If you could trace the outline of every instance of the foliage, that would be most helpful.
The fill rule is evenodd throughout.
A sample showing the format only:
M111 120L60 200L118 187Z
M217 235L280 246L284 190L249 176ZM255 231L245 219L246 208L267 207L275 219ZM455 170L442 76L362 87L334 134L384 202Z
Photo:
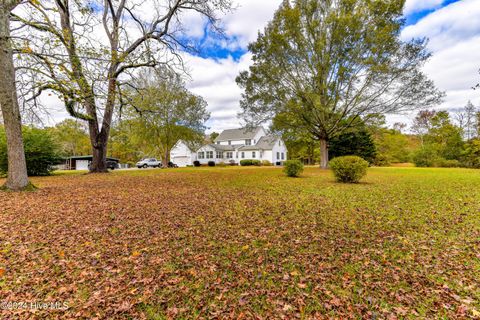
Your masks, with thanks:
M20 69L29 75L19 79L25 80L26 96L25 100L37 105L43 92L47 91L55 93L65 105L66 111L73 117L84 121L88 124L93 153L91 172L107 172L105 160L112 121L118 105L124 106L130 98L123 93L133 86L133 80L141 70L159 67L167 67L171 69L181 69L183 62L179 53L186 49L195 50L195 44L185 42L184 20L186 13L196 14L208 20L210 29L214 34L222 30L216 14L231 9L230 0L202 1L178 0L174 2L161 0L139 1L63 1L24 1L21 9L12 14L13 20L20 26L14 29L13 39L21 58L17 60Z
M446 160L455 160L460 161L462 155L464 151L463 133L462 128L452 123L448 111L421 111L417 116L415 120L414 129L420 136L423 146L414 153L413 160L416 166L424 167L439 166Z
M364 127L356 130L349 130L330 140L329 145L330 158L332 159L336 157L351 155L358 156L366 160L370 163L373 163L376 157L376 147L372 138L371 134Z
M65 157L85 155L89 155L92 153L91 146L85 123L74 119L66 119L51 128L48 128L53 140L59 145L61 154Z
M143 73L138 81L138 89L132 93L131 101L132 107L125 111L124 120L129 127L130 141L146 154L159 156L163 163L168 163L170 152L177 141L182 140L188 143L202 143L204 139L205 123L211 115L206 111L207 104L204 99L190 92L179 75L165 68L161 68L151 73Z
M197 160L193 162L194 166L196 167L200 167L201 165L200 161Z
M268 160L262 160L261 163L262 166L272 166L273 164Z
M478 139L473 139L468 142L465 147L465 149L462 155L462 164L467 167L472 168L476 168L480 169L480 139L476 138Z
M297 120L285 114L279 114L273 119L271 129L274 131L281 133L282 138L287 148L291 158L302 160L305 163L314 164L320 160L320 152L318 146L318 142L313 139L309 133L300 126L292 125Z
M284 162L284 168L283 170L285 174L289 177L297 177L303 172L304 168L304 166L302 162L298 160L288 160Z
M243 166L261 166L262 164L263 163L259 160L253 159L242 159L244 160L240 160L240 165Z
M359 0L322 1L318 0L283 1L272 20L254 43L249 46L254 63L247 72L242 72L237 79L238 84L245 90L241 104L245 121L257 123L280 116L289 119L290 125L309 133L310 137L321 141L322 155L322 166L326 166L326 142L354 125L358 118L366 119L372 114L384 114L410 110L436 105L443 96L429 79L421 72L421 68L429 57L424 40L413 39L409 42L401 42L399 35L405 21L403 17L403 1L371 2Z
M212 132L208 137L208 141L206 142L210 143L214 143L215 139L219 136L219 133L217 132Z
M214 167L216 165L215 161L208 161L208 166L210 167Z
M366 175L368 166L369 166L368 162L360 157L356 156L344 156L335 158L329 162L329 166L332 170L334 175L338 182L349 183L357 183Z
M0 239L4 239L0 257L0 278L2 296L27 301L34 295L68 303L68 309L56 312L43 309L36 310L34 317L41 319L126 319L258 318L267 319L323 318L360 319L376 314L378 319L475 319L478 312L478 235L480 199L480 180L476 171L460 169L371 168L363 185L333 184L329 171L305 167L304 179L286 179L279 169L204 168L201 173L192 168L180 168L169 172L155 170L116 172L101 176L72 173L32 179L33 183L43 186L39 192L22 194L1 194ZM11 310L0 310L2 318L32 318L32 311L20 309L13 314Z
M418 167L433 167L437 164L439 160L441 160L436 149L432 146L430 146L426 145L417 150L414 154L413 158L414 164Z
M48 131L31 127L24 127L22 131L24 140L24 146L27 165L27 172L29 176L43 176L50 175L54 169L53 166L57 164L61 161L59 148ZM6 173L8 169L7 150L4 130L0 130L0 172Z
M436 165L437 167L450 168L458 168L463 166L459 160L453 160L439 159L438 161L437 159Z

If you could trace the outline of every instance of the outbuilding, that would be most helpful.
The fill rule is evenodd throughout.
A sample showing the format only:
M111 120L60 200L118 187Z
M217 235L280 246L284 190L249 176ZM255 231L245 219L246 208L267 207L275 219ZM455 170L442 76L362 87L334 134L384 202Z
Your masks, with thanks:
M89 166L90 164L93 160L93 156L89 155L87 156L73 156L66 159L66 163L65 168L67 170L89 170ZM107 162L112 163L116 163L118 168L119 160L119 159L108 157L107 158Z

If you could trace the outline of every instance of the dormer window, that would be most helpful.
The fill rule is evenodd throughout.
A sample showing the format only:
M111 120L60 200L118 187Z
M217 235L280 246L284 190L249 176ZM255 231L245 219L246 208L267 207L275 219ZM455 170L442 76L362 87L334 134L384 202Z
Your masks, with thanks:
M245 145L250 146L251 144L251 139L246 139L245 141Z
M231 145L231 140L229 140L228 143L228 145Z
M221 144L219 140L217 143L217 145L220 145Z

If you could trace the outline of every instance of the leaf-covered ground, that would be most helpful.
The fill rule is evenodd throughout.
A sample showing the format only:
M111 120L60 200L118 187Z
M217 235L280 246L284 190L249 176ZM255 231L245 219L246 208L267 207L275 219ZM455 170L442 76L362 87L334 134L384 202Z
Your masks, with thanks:
M101 175L60 175L32 180L41 190L31 193L0 193L0 301L66 302L68 310L0 310L0 318L119 319L262 318L343 319L350 318L393 319L412 318L479 318L480 311L480 171L453 169L372 168L363 184L347 185L335 183L329 172L310 167L301 178L287 178L276 168L193 168L189 169L127 171Z

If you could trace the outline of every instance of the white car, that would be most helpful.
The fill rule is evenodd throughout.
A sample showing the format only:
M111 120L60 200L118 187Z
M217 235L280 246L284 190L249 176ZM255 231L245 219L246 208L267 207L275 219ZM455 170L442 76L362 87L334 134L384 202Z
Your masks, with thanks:
M157 168L162 166L162 163L155 158L147 158L137 162L136 167L140 169L141 168Z

